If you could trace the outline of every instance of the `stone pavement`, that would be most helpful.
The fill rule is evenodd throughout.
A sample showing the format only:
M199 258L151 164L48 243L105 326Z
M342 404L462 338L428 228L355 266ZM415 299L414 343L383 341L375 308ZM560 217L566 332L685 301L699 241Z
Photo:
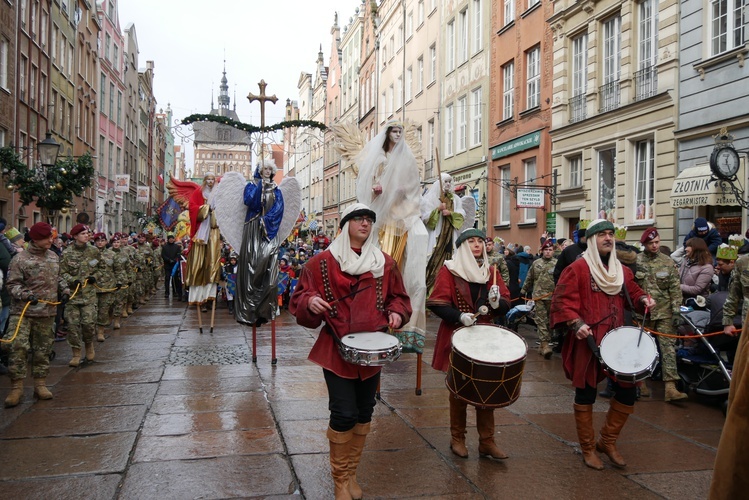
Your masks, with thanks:
M96 360L77 369L66 367L71 354L66 342L55 343L56 355L48 381L55 399L32 402L32 379L27 377L24 403L15 408L0 410L0 498L160 499L261 497L332 498L327 439L327 394L320 368L305 360L317 334L297 326L286 312L277 321L277 365L271 365L270 327L258 331L258 364L251 364L251 329L235 323L224 306L217 309L215 334L198 333L195 308L187 312L184 303L167 301L158 294L96 347ZM572 413L573 390L563 374L559 354L547 362L536 354L532 329L520 328L530 343L520 399L508 408L496 410L496 442L511 458L500 462L478 458L474 412L469 408L468 459L460 459L449 451L449 423L444 375L429 368L431 349L423 354L423 395L415 395L416 356L409 353L383 371L380 396L358 474L366 498L638 498L706 498L723 419L720 409L693 399L681 404L662 403L663 383L652 382L654 398L641 399L622 434L619 446L629 465L625 470L592 471L581 463ZM601 427L608 404L603 400L596 403L595 426ZM0 397L6 397L10 382L4 377L0 383ZM430 331L436 331L437 321L430 317Z

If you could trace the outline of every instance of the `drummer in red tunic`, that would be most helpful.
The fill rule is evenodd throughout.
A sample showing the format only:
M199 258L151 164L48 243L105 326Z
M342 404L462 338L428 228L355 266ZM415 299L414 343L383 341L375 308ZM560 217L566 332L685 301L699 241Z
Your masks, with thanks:
M469 229L462 232L456 240L456 249L452 260L447 260L437 274L433 291L426 303L427 307L442 320L438 330L432 365L435 369L446 372L450 365L451 339L454 331L458 328L475 324L493 324L494 317L503 317L510 308L509 292L499 272L491 272L485 248L485 234L477 229ZM462 458L469 457L465 443L467 410L467 403L449 392L451 441L450 447L453 453ZM507 455L499 449L494 441L494 409L476 407L476 420L479 437L479 455L496 459L506 459Z
M398 328L409 321L412 311L409 298L404 287L402 277L394 260L375 246L376 237L369 237L376 218L375 212L365 205L358 203L349 207L343 212L340 224L341 232L326 250L309 260L305 265L288 307L300 326L316 328L325 323L307 359L322 367L329 394L330 421L327 436L329 440L331 470L335 485L335 499L361 498L363 493L356 479L356 471L370 426L375 404L375 395L380 377L380 367L369 367L348 363L340 355L333 336L341 338L350 333L382 331Z
M615 447L616 441L628 417L632 413L636 397L635 385L614 381L615 392L599 439L596 443L592 420L592 407L597 395L596 385L607 376L588 344L587 337L592 336L598 346L606 333L624 324L624 310L629 304L626 294L641 314L645 307L652 308L655 302L635 283L632 271L617 260L614 248L614 225L607 220L598 219L591 222L586 231L587 249L580 258L566 268L561 275L553 296L550 313L551 325L565 327L566 335L562 351L563 365L566 376L571 380L576 390L574 408L578 437L585 465L601 471L604 465L595 450L606 454L615 466L624 467L626 463Z

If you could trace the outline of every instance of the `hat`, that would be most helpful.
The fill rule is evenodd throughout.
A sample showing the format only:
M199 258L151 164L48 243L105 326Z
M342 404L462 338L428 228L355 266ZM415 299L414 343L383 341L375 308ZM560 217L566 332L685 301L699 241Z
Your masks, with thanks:
M87 226L83 224L77 224L71 229L70 233L73 237L84 231L85 231L89 230Z
M704 217L700 217L695 219L694 223L695 229L698 232L706 232L709 230L709 226L707 221Z
M170 238L175 238L175 235L174 234L170 232L171 233L167 233L167 239Z
M614 224L608 220L602 219L596 219L592 221L591 220L587 228L585 233L585 237L588 238L598 233L609 230L614 231L615 229Z
M105 233L101 232L97 233L96 233L93 238L94 241L101 240L102 240L106 241L107 239Z
M744 239L741 235L737 234L733 234L728 236L728 244L737 248L740 248L744 243Z
M567 240L566 238L559 238L558 240L557 238L557 243L560 245L564 244Z
M31 227L29 231L29 236L33 241L37 241L45 239L52 235L52 227L50 224L43 222L38 222Z
M615 239L619 241L625 241L626 239L627 231L627 227L625 226L615 225Z
M642 244L646 244L654 239L660 235L655 227L651 227L651 228L646 229L641 236L640 241Z
M474 228L469 228L462 232L458 237L456 241L456 248L460 246L462 242L470 238L475 237L480 238L482 241L485 240L486 236L484 232Z
M23 238L23 236L15 227L11 227L6 230L5 234L11 242L15 243L16 242Z
M716 259L731 260L736 260L738 257L738 249L734 246L723 243L718 247L716 255Z
M578 229L586 230L591 222L592 221L588 220L583 219L579 221L578 225Z
M343 212L341 220L339 226L340 230L351 218L359 216L366 216L371 217L374 223L376 220L376 213L364 204L358 203L353 205Z
M553 248L554 245L551 239L547 239L541 246L541 250L543 250L547 248Z

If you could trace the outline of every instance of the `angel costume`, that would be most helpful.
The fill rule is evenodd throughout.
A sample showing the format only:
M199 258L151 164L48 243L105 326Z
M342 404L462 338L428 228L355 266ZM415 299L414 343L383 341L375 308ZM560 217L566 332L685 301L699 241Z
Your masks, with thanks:
M245 185L243 200L247 207L241 245L239 251L239 260L237 278L237 295L235 301L235 314L238 322L258 326L274 319L277 312L277 284L279 268L278 253L283 237L279 237L279 229L284 212L284 199L281 191L270 176L262 175L262 170L271 169L275 175L276 166L272 161L266 161L257 167L253 180Z
M427 232L420 215L420 174L414 154L403 138L397 141L389 153L383 149L389 131L393 126L404 127L396 122L384 127L380 133L367 143L357 156L355 162L359 169L357 184L357 201L369 206L378 216L372 232L378 235L381 249L398 263L413 311L410 321L397 334L406 348L421 353L426 324L425 308L426 292L425 280ZM374 186L381 186L383 192L376 194L374 190Z

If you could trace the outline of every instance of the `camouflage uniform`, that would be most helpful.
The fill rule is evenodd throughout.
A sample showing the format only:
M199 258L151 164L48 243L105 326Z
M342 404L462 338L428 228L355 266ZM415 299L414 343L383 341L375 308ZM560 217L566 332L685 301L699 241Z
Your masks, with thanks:
M551 339L549 314L552 296L555 286L553 275L557 260L553 257L548 259L542 258L534 261L529 270L525 281L521 290L521 294L527 295L530 290L535 304L534 312L536 317L535 321L540 342L544 343L548 343Z
M650 319L645 323L645 327L656 332L675 335L674 318L680 318L680 308L682 301L679 272L673 260L659 252L652 254L646 251L637 254L635 279L637 284L652 297L656 304L653 310L649 311ZM660 346L663 380L665 382L676 381L680 378L677 372L675 349L675 338L655 335Z
M131 305L136 303L138 295L137 290L138 286L137 282L138 278L137 268L139 255L134 247L125 242L121 248L121 250L128 258L127 280L123 284L128 285L125 302Z
M155 291L158 287L159 279L164 273L163 269L164 263L161 253L160 247L152 248L153 259L152 262L152 289Z
M75 349L82 349L81 341L88 344L93 341L96 319L97 305L96 290L94 286L90 284L82 285L87 278L93 275L100 261L100 253L98 249L88 243L81 245L75 242L63 251L60 267L60 274L75 293L75 288L73 284L76 280L81 282L81 286L65 307L65 319L68 325L69 333L67 337L68 344Z
M133 266L135 269L135 278L134 282L135 286L134 304L140 303L145 296L144 275L145 277L145 258L143 253L141 253L138 247L130 247L132 250L132 258Z
M130 280L129 274L131 266L130 259L126 251L121 248L112 248L113 258L113 269L115 284L120 284L122 288L114 292L114 313L115 317L120 317L126 304L128 294L131 288L126 286Z
M510 280L509 270L507 265L503 254L495 250L494 249L491 253L487 253L488 260L490 265L496 265L505 283L505 284L509 284Z
M749 306L749 274L749 255L742 255L736 260L734 268L732 272L728 288L728 294L723 307L723 326L728 326L733 325L733 318L739 313L739 305L743 303L741 307L741 317L745 319Z
M138 251L142 258L142 267L141 265L142 275L143 297L144 299L152 293L153 281L153 252L148 242L143 244L139 244Z
M54 342L54 324L56 313L56 306L41 301L58 302L58 295L70 294L65 282L59 274L59 258L54 252L40 248L32 241L26 251L21 252L12 259L8 273L7 288L11 296L10 315L6 338L12 338L20 321L18 333L11 345L9 373L11 380L24 379L27 373L28 352L33 344L32 374L34 378L46 378L49 371L49 358ZM35 305L29 305L21 321L21 314L30 296L36 297L40 302Z
M115 289L116 278L113 267L114 263L114 252L106 247L98 250L100 255L98 264L94 270L94 274L96 281L95 287L97 298L97 319L96 324L100 326L108 326L111 320L110 312L114 306L115 298Z

